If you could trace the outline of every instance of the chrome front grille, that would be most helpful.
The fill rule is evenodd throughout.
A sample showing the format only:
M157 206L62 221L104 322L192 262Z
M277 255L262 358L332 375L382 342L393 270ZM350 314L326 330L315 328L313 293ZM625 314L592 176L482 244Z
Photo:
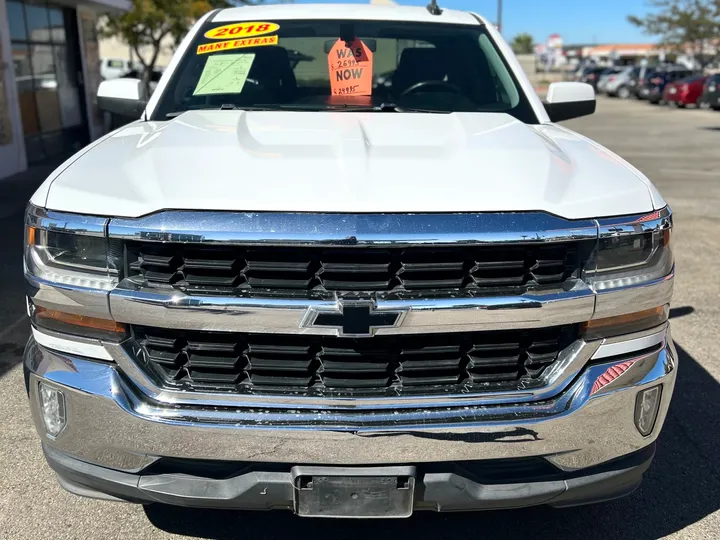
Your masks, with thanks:
M142 352L141 368L162 386L207 391L244 393L358 397L385 395L423 395L449 393L476 393L499 387L516 389L530 385L558 358L559 352L577 338L577 324L543 329L483 332L464 332L430 335L378 336L368 339L358 339L323 336L205 332L192 332L132 326L133 335Z
M367 292L388 291L432 291L436 294L443 291L483 290L489 293L517 293L543 287L560 287L569 280L578 278L594 245L593 241L522 245L489 245L440 247L422 246L399 248L219 246L205 246L194 244L143 242L128 242L126 267L129 276L150 285L171 286L189 294L230 295L241 293L285 291L290 296L307 291Z
M133 336L131 353L146 379L164 389L220 395L336 398L459 395L544 388L559 366L558 357L576 341L578 324L592 317L595 297L582 278L597 244L597 223L591 220L566 220L542 213L450 214L347 214L204 212L167 211L137 219L113 219L108 226L110 241L122 244L121 283L110 295L110 308L116 321L131 325ZM369 332L350 331L345 310L351 303L367 305ZM396 314L395 324L372 325L380 316Z

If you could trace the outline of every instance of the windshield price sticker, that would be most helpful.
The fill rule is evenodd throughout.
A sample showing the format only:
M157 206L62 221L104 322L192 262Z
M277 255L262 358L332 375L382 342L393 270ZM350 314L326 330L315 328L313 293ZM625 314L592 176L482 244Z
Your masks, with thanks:
M277 31L280 27L278 24L265 22L243 22L217 27L208 31L204 34L207 39L222 39L241 38L266 34Z
M206 44L198 46L197 50L197 54L204 54L221 51L259 46L278 45L279 40L277 35L267 36L257 38L250 38L224 41Z
M233 54L212 56L208 58L193 95L227 94L236 93L241 93L255 58L255 53Z
M339 39L328 53L328 64L332 95L362 95L369 96L372 92L372 82L373 54L361 40L356 38L349 44Z

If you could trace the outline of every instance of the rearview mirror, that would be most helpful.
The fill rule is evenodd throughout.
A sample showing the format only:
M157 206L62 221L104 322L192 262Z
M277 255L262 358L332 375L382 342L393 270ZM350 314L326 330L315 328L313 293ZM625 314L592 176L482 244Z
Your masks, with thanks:
M361 38L361 40L370 51L374 53L377 47L377 42L375 39ZM329 54L330 51L337 41L338 40L328 40L324 42L324 50L325 54Z
M593 114L596 109L596 101L595 92L592 86L586 83L572 82L557 82L550 85L544 105L551 122L558 122Z
M147 98L144 84L138 79L122 78L101 82L99 87L97 96L98 102L98 108L103 111L122 116L136 118L140 117L147 103Z

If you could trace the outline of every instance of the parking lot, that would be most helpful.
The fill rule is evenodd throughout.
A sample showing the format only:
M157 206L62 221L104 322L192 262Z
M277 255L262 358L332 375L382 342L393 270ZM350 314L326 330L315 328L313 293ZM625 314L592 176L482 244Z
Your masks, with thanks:
M76 498L62 491L42 457L40 443L31 424L24 388L20 357L30 329L24 313L21 253L22 243L22 205L1 204L14 194L0 192L0 419L0 538L219 538L371 538L375 540L405 538L515 538L652 539L664 537L714 539L720 537L720 364L714 345L720 333L720 113L696 110L672 110L632 100L600 99L596 115L566 124L612 149L650 176L673 209L676 222L674 243L677 265L676 292L672 310L673 332L680 356L680 370L672 408L659 443L657 456L641 488L628 498L596 506L559 510L541 508L459 515L417 514L408 521L323 521L297 518L288 513L244 513L171 508L158 505L143 507ZM598 178L597 189L603 190L602 178Z

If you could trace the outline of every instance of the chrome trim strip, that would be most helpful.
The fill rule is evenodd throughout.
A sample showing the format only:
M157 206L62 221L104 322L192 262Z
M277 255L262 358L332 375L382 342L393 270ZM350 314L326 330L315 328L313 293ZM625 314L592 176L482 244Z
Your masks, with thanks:
M26 272L25 276L27 283L27 295L32 304L48 308L75 314L107 319L111 319L108 295L110 290L95 289L48 281Z
M596 352L592 355L591 359L596 360L616 356L631 354L637 351L643 350L664 343L667 338L667 323L665 323L660 330L648 335L627 339L628 336L622 336L623 340L615 339L604 339L601 345Z
M453 298L427 298L393 299L381 294L376 297L376 311L406 312L401 326L392 328L378 328L376 335L533 328L573 323L626 314L653 308L669 303L672 297L674 273L663 278L644 284L594 292L581 281L570 291L532 292L514 296L480 297L458 295ZM250 296L240 297L188 296L180 291L144 287L126 279L109 294L110 310L113 318L119 322L176 329L260 333L338 335L337 329L320 327L302 328L308 311L339 311L338 296L331 293L306 299L281 299Z
M320 245L357 246L380 245L470 245L492 243L537 243L589 239L597 239L597 224L593 219L572 221L543 213L421 214L335 214L260 212L250 213L203 211L164 211L135 219L111 219L108 226L109 237L127 240L214 244Z
M106 235L106 229L109 219L105 217L92 216L59 212L44 209L33 205L29 205L25 217L25 224L31 226L54 231L101 237Z
M126 278L109 294L110 310L116 322L168 328L233 332L338 335L337 329L329 327L302 327L309 311L337 312L341 308L336 294L330 294L324 299L281 299L257 297L232 297L192 296L172 289L146 288ZM487 297L464 296L462 292L452 298L383 299L388 295L377 295L376 300L376 312L406 312L401 326L378 328L375 335L383 335L497 329L533 328L587 321L592 317L595 301L593 291L579 281L575 288L567 291L539 292L530 291L522 295Z
M592 318L595 319L627 314L654 308L670 303L673 294L674 278L674 271L669 275L646 283L611 289L602 289L596 292L595 312Z
M64 336L61 334L42 331L33 326L32 333L34 338L37 343L49 349L79 356L109 361L114 360L108 351L99 340L84 338L79 338L75 336Z
M672 227L673 218L671 209L667 206L659 210L648 214L615 217L609 218L601 218L596 220L598 225L600 238L621 236L639 234L652 231L666 229Z

